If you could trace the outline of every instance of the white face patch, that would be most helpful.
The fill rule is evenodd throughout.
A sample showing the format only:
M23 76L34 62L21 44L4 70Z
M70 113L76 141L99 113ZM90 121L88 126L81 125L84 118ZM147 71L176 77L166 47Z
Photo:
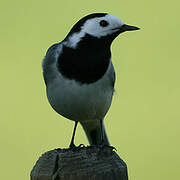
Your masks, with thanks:
M78 43L85 35L86 34L90 34L90 35L98 38L109 35L117 31L117 28L121 27L124 23L118 18L112 15L108 14L106 16L102 17L93 18L86 21L82 27L81 26L81 31L73 34L70 36L66 42L64 42L66 46L73 48L77 48L76 47ZM100 23L102 20L107 21L108 25L104 27L100 25Z
M83 31L95 37L101 38L100 37L108 35L113 33L117 31L118 30L113 30L115 29L123 25L123 24L120 19L116 17L109 14L106 15L106 16L98 18L94 18L86 21L82 28L82 32ZM102 27L100 24L100 23L103 19L104 20L108 22L108 25L106 27Z

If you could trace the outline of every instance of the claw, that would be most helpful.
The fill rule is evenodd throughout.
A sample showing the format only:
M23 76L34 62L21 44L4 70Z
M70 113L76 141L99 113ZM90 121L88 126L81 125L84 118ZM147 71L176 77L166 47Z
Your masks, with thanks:
M88 147L91 148L97 148L102 149L106 148L106 147L111 149L112 150L118 151L117 150L114 146L112 146L104 144L100 144L98 145L92 145Z
M102 149L106 147L110 148L112 150L116 150L116 151L118 150L114 147L107 144L106 145L104 139L102 139L102 141L100 145L101 150Z
M113 150L117 151L117 150L114 146L106 145L102 145L101 149L102 148L107 147Z
M69 149L69 150L76 151L80 150L82 148L86 146L83 144L79 144L81 145L77 146L74 144L70 144Z

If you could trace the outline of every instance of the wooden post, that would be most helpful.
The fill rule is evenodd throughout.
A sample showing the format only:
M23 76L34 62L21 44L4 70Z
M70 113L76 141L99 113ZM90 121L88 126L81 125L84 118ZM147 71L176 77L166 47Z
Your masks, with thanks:
M49 151L43 154L36 163L31 172L31 180L128 180L127 167L123 160L119 157L115 151L108 147L103 148L93 147L81 147L78 151L74 151L67 149L57 149Z

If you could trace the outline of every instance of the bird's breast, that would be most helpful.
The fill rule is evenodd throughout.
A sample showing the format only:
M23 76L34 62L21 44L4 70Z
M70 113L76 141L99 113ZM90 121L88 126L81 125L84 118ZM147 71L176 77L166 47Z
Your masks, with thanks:
M111 55L110 50L109 48L105 49L100 49L100 50L89 48L84 48L74 49L64 46L62 46L62 51L58 58L57 62L57 66L60 73L65 77L69 79L73 79L81 83L91 84L97 81L103 77L107 70L110 62Z
M61 75L56 77L52 82L48 84L47 89L47 93L48 99L50 103L54 110L63 116L69 119L74 120L82 121L86 120L99 119L103 118L107 112L111 104L113 92L113 88L110 81L109 76L110 75L106 74L102 78L94 83L86 84L81 84L74 80L70 80L66 78L65 78Z

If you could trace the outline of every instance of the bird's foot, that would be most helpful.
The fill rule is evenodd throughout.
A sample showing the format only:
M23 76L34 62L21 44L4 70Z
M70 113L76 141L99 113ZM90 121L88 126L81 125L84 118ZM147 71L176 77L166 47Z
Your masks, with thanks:
M104 140L103 139L100 145L100 149L102 149L106 148L106 147L111 149L112 150L116 150L116 151L118 150L114 147L107 144L106 144Z
M80 150L83 146L84 147L86 146L83 144L79 144L81 145L77 146L73 143L71 145L70 143L69 150L76 151Z
M116 150L117 152L117 150L114 146L106 145L108 144L104 144L100 145L101 147L99 148L103 148L101 149L108 147L106 148L110 148L112 150Z
M95 145L91 145L90 148L98 148L102 150L105 148L108 148L112 150L116 150L116 151L118 150L114 147L103 143L101 144Z

